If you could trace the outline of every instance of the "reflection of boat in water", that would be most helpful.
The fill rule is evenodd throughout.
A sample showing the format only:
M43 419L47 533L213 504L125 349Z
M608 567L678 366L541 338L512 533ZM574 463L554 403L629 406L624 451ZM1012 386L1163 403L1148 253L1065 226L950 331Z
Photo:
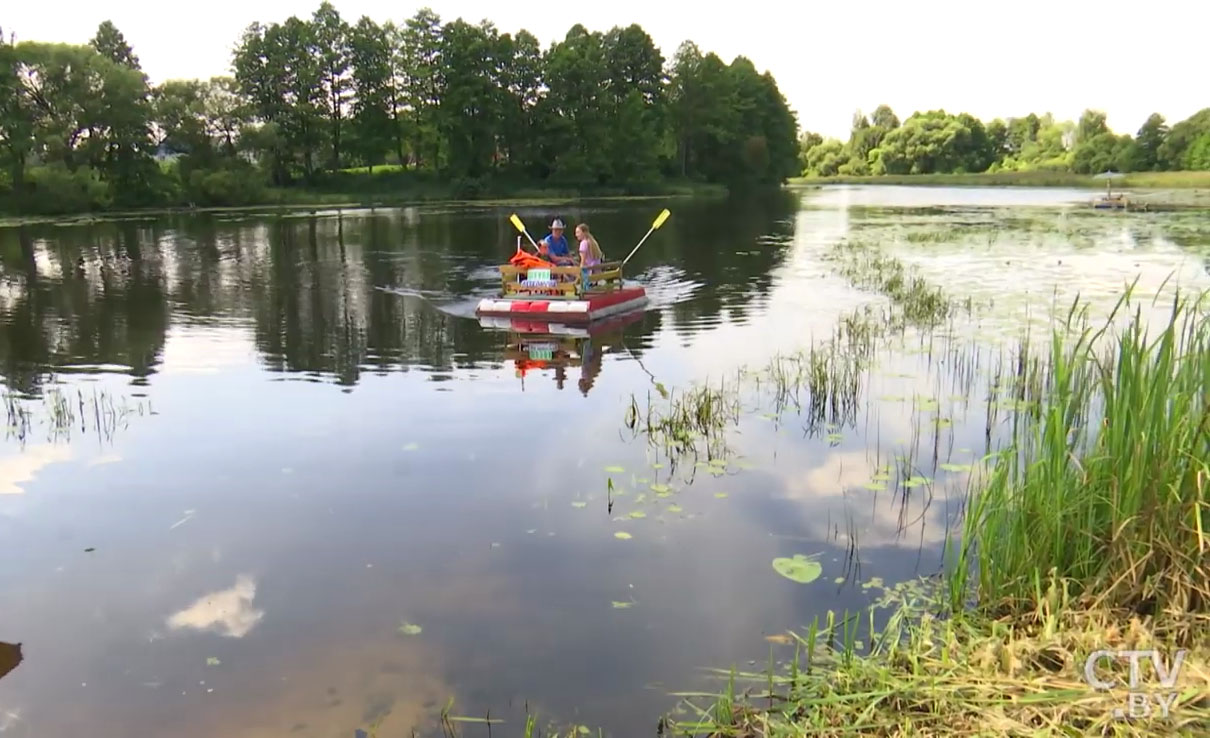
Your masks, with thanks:
M580 367L579 389L585 396L589 392L601 370L603 354L611 350L624 350L623 333L625 327L640 320L643 314L640 309L604 320L599 320L585 326L575 326L516 318L509 319L488 317L480 318L480 324L485 327L508 331L509 335L503 358L513 361L517 377L523 382L530 372L553 369L557 387L562 390L568 368Z

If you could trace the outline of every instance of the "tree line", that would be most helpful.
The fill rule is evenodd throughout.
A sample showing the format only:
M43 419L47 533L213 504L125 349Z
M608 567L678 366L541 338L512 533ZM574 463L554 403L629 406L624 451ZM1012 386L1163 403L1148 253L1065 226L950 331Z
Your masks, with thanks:
M350 170L401 172L452 184L458 193L474 194L493 182L550 183L557 186L643 188L674 179L743 186L780 183L799 172L796 120L770 72L761 73L744 56L727 63L687 41L668 60L638 24L594 33L577 24L546 50L530 32L502 33L489 22L444 21L427 7L399 24L362 17L350 24L326 1L309 17L248 26L238 41L229 76L149 84L136 53L108 20L86 46L0 40L0 201L31 211L50 206L66 210L192 202L203 206L255 202L267 186L317 186L348 178Z
M1116 172L1210 170L1210 107L1169 127L1161 114L1152 114L1134 136L1115 134L1108 128L1104 112L1087 109L1077 122L1055 120L1050 113L984 122L966 113L951 114L941 110L918 112L901 122L890 107L881 104L871 115L856 112L848 141L828 139L808 131L800 137L800 165L805 176L857 176L895 174L963 173L1010 171L1058 171L1091 174L1112 170Z

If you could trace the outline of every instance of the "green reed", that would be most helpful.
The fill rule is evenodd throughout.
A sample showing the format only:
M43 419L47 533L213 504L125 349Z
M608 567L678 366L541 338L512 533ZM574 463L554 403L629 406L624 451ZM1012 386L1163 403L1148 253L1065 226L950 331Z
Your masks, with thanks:
M1019 370L1020 395L1042 396L1037 412L1015 414L1011 448L1001 455L984 488L973 495L963 530L964 545L952 578L951 603L956 607L967 596L968 576L974 574L979 602L1029 608L1036 599L1039 579L1051 572L1107 607L1128 609L1140 614L1199 615L1204 628L1210 615L1210 569L1208 565L1210 509L1210 320L1194 300L1176 297L1165 324L1152 334L1138 306L1123 331L1055 330L1046 366ZM1114 311L1129 308L1128 293Z

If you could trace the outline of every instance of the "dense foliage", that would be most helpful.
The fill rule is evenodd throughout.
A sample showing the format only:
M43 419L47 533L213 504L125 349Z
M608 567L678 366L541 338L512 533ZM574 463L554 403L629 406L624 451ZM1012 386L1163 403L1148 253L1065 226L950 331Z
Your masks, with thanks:
M1169 128L1161 114L1152 114L1134 136L1113 134L1107 127L1105 113L1088 109L1076 123L1056 121L1050 114L983 122L966 113L955 115L939 110L915 113L901 123L889 107L882 105L869 117L858 111L847 143L808 132L799 138L800 166L806 176L960 173L1043 170L1093 174L1111 170L1121 172L1195 170L1210 170L1210 107Z
M350 169L388 171L400 176L453 183L458 193L473 194L492 182L551 183L561 186L642 188L673 178L738 186L780 183L799 172L796 120L772 77L741 56L728 64L686 41L668 61L638 24L599 33L577 25L547 50L529 32L501 33L491 23L444 22L427 8L398 25L363 17L351 25L326 1L309 18L247 27L233 52L232 76L150 85L137 56L111 22L103 23L89 46L0 41L0 202L19 210L68 210L175 203L232 204L258 201L266 185L338 188L350 180Z

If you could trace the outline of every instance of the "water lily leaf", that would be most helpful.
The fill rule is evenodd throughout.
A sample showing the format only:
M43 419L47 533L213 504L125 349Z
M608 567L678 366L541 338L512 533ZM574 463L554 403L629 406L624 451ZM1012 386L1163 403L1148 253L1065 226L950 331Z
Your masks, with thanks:
M723 459L714 458L716 459L712 459L708 462L708 466L722 467L726 467L728 462Z
M402 621L398 629L398 632L404 635L410 636L419 635L422 631L421 626L404 621Z
M612 601L611 604L614 609L626 609L631 608L634 604L634 602L626 601Z
M605 472L613 474L620 474L625 472L625 469L623 467L614 465L604 467Z
M657 492L656 495L657 498L665 498L670 497L672 493L669 491L664 492Z
M671 504L667 509L668 512L673 513L681 513L684 509L680 506L675 504Z
M577 728L577 732L581 735L589 735L591 731L587 726L583 725L579 725Z
M777 573L793 581L805 584L816 580L822 573L822 565L816 560L801 554L796 554L792 558L782 557L773 559L772 566Z
M877 577L872 577L871 579L861 585L863 589L880 588L884 586L883 578Z
M664 494L668 493L672 490L668 485L664 484L652 484L649 488L658 494Z
M947 427L952 425L953 421L948 418L938 417L934 419L934 423L939 427Z
M904 487L909 489L927 484L931 481L929 478L917 476L913 476L903 482Z
M728 493L724 492L718 492L714 494L714 497L718 499L723 499L728 497Z
M887 395L883 395L878 399L884 402L905 402L907 398L903 396Z
M583 501L574 501L571 503L572 507L580 509L587 507L587 502Z
M635 504L640 504L646 501L646 493L639 493L635 500Z
M419 447L417 443L412 442L403 446L402 451L416 451Z
M632 538L632 535L624 531L618 531L614 533L614 537L618 539L624 540L628 540Z
M884 472L880 472L872 476L872 480L876 482L885 482L890 480L891 476L889 473Z
M652 464L652 469L656 469L656 470L665 468L665 465L662 463L657 463L659 462Z
M633 519L642 519L647 517L646 513L641 510L634 510L629 513L629 517Z
M844 577L838 577L833 580L835 584L842 584L846 581Z
M208 657L206 660L206 666L217 666L221 665L221 661L215 657Z
M972 467L970 464L964 464L942 463L940 467L943 471L959 473L970 471Z
M885 483L878 481L870 481L863 485L865 489L876 491L881 491L886 489Z
M829 442L833 443L837 443L843 440L844 438L843 434L833 432L828 434L826 438Z

